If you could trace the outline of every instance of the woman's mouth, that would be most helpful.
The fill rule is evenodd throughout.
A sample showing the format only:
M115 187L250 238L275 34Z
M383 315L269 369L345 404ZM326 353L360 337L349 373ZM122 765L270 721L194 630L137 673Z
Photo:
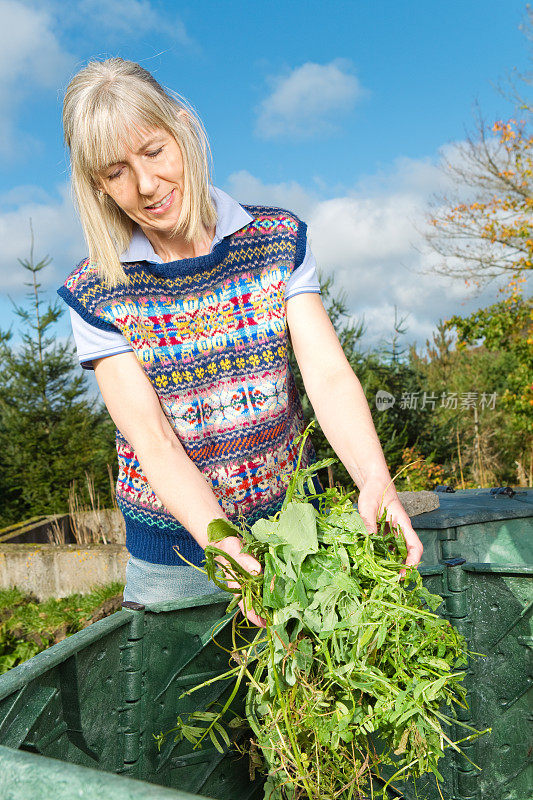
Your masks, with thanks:
M165 212L171 205L173 201L174 197L174 188L170 193L160 200L153 204L144 208L153 214L160 214Z

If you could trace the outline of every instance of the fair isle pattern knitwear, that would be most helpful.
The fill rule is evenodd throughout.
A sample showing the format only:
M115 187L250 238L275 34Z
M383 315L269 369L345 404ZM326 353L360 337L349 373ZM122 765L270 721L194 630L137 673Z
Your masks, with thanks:
M296 439L303 430L303 413L288 362L288 340L284 295L286 283L293 270L303 262L306 246L306 225L290 212L268 207L244 206L254 218L248 225L220 242L208 255L162 264L143 262L123 265L130 282L111 289L103 285L95 265L85 258L57 293L86 320L100 329L119 330L128 340L158 396L165 415L191 460L199 467L229 519L245 518L248 523L279 510L299 453ZM149 485L132 447L117 429L116 441L119 467L117 500L126 522L126 545L131 555L153 563L184 564L174 550L174 545L191 563L202 564L203 551L188 532L162 504ZM310 464L314 454L309 443L303 455L303 465Z

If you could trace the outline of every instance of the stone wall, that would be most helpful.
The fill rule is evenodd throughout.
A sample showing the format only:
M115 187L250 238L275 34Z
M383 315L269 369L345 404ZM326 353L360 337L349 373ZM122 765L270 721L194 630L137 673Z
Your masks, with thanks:
M86 594L98 584L107 584L117 581L125 583L125 571L128 554L124 546L113 544L106 545L94 544L81 547L73 544L63 545L41 544L2 544L0 548L0 589L9 588L16 586L25 593L35 595L40 601L51 597L60 598L76 593Z

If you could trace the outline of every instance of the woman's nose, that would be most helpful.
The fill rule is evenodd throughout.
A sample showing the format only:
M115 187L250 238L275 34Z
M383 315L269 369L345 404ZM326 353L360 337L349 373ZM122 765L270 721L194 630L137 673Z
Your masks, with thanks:
M156 176L151 171L149 167L141 166L137 166L136 175L139 194L149 198L151 197L156 189L158 184Z

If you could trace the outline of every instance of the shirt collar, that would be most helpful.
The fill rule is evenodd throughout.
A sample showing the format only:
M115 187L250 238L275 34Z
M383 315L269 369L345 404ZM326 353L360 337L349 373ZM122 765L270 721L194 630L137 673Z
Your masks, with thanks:
M211 244L211 252L215 245L223 239L241 229L251 222L253 218L240 204L226 193L214 186L210 186L209 191L215 206L217 217L215 236ZM140 227L135 225L130 243L120 257L120 261L124 263L133 263L141 261L146 261L159 264L164 263L160 257L155 252L150 242Z

